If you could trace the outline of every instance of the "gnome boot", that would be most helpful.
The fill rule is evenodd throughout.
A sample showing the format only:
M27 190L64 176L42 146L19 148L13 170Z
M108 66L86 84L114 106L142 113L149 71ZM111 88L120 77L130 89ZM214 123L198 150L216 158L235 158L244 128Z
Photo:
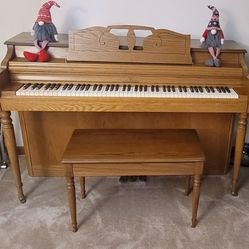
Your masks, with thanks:
M23 54L26 59L31 62L37 61L38 57L38 53L33 53L26 51L24 51Z
M38 57L37 61L40 62L45 62L49 61L50 57L46 50L44 49L42 50L38 53Z
M220 59L216 58L215 60L214 58L214 66L216 67L220 67L221 65Z
M205 61L205 65L211 67L215 66L214 65L214 60L213 59L209 59Z

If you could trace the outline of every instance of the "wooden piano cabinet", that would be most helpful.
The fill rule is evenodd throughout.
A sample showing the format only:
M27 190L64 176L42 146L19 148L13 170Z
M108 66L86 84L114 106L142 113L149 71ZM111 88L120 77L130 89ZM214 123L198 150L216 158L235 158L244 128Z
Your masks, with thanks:
M145 41L144 50L123 50L119 52L128 56L128 63L121 58L122 63L118 60L114 63L112 57L105 58L100 63L98 54L90 61L68 61L68 53L72 46L66 34L59 34L59 42L49 44L48 50L52 57L50 61L45 63L27 62L23 57L23 51L34 49L32 38L28 32L17 35L5 42L8 50L0 69L0 99L3 129L7 142L7 146L18 192L19 199L23 198L22 187L18 162L16 154L14 133L9 111L19 111L24 143L28 164L28 171L31 176L64 176L60 161L64 149L74 129L83 129L87 128L98 129L112 128L117 129L138 129L142 128L155 129L196 129L201 140L207 158L204 174L224 174L228 171L230 151L230 147L235 141L235 153L234 168L232 180L232 193L237 194L236 186L244 140L246 124L246 116L248 89L248 84L245 80L248 70L245 61L246 50L234 41L226 41L222 49L221 58L223 65L219 68L205 67L204 62L209 56L208 51L200 46L199 40L192 40L186 44L187 59L184 65L175 61L163 61L151 60L155 54L158 54L158 47L153 45L155 40ZM75 84L83 82L95 83L144 84L156 84L195 86L230 87L238 93L239 99L180 99L132 99L112 98L100 99L95 97L75 99L71 97L48 98L48 97L37 98L29 96L16 96L17 89L24 83L71 83ZM174 48L174 42L168 35L174 34L160 29L158 34L163 33L164 45L169 40ZM134 44L134 32L130 32L128 45L130 49ZM147 60L142 59L147 48L154 55ZM134 63L134 58L129 59L129 55L136 54L137 62L143 60L144 63ZM165 52L172 55L172 49L168 50L167 46ZM233 124L235 124L236 129L233 135ZM136 27L127 27L133 31ZM115 50L111 56L116 56ZM232 122L237 115L236 122ZM79 42L73 44L78 46Z
M94 113L60 112L19 112L28 166L28 171L30 176L64 176L63 168L60 163L63 152L75 128L76 129L105 129L103 128L115 129L196 129L203 145L203 148L206 155L205 174L224 174L228 171L231 139L231 135L233 116L232 114L190 113ZM188 146L188 140L185 145Z

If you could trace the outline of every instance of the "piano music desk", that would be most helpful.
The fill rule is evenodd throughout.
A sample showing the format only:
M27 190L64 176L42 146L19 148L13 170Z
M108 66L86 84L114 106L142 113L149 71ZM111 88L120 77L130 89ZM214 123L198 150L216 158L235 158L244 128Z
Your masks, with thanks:
M79 177L84 180L84 176L109 176L132 175L181 175L194 177L192 200L192 227L195 227L197 223L196 219L199 200L201 180L203 173L204 163L205 157L196 131L192 129L162 129L156 130L140 129L124 130L112 129L102 130L93 129L89 130L75 130L67 146L62 159L62 162L66 168L66 177L69 206L72 222L72 228L75 233L77 230L76 205L74 177Z

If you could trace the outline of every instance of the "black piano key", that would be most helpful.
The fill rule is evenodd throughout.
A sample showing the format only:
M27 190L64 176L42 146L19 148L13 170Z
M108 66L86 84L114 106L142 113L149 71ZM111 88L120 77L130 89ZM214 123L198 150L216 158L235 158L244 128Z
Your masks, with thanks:
M81 84L77 84L76 88L75 89L76 91L80 90Z
M56 85L57 84L51 84L49 88L49 90L53 90Z
M115 91L118 91L119 89L119 85L117 85L119 84L115 85Z
M122 90L122 91L126 91L127 85L123 85Z
M158 85L154 88L156 88L156 92L159 92L159 86Z
M199 86L198 85L199 92L203 93L203 87Z
M90 84L87 84L85 89L87 92L90 88Z
M175 92L176 92L175 86L172 86L172 91Z
M36 83L32 85L31 89L33 90L38 87L38 85L40 84Z
M28 83L24 85L24 89L28 89L31 85L31 83Z
M128 87L128 89L126 90L131 91L131 85L128 85L127 89Z
M223 93L226 93L226 91L225 87L222 87L220 88Z
M61 86L60 82L59 84L56 84L55 89L56 90L58 90Z
M166 92L166 87L167 86L163 85L163 92Z
M71 90L73 86L73 84L69 84L68 88L67 89L67 90Z
M37 87L38 90L42 88L44 85L43 83L40 83Z
M189 91L188 90L186 86L183 86L183 90L185 93Z
M45 90L48 90L50 88L51 84L50 83L45 86Z
M144 85L139 85L139 91L142 92L144 87L142 86Z
M215 93L215 89L212 87L210 87L210 91L213 93Z
M226 92L229 93L231 92L229 88L227 87L225 87Z
M167 91L170 92L171 92L171 87L169 86L167 86Z
M148 88L146 84L144 87L144 91L147 92Z
M178 87L179 91L180 92L184 91L183 90L182 86L180 86Z
M155 88L152 84L151 89L151 91L154 92Z
M104 85L100 84L98 86L98 91L101 91L103 86Z
M96 84L94 84L93 89L93 91L96 91L98 87L98 85Z
M138 89L138 85L135 85L135 89L134 89L137 93Z
M113 91L115 86L112 84L110 87L110 91Z
M194 91L198 93L199 91L198 87L196 86L194 86Z
M216 87L217 90L220 94L222 92L220 87Z
M105 88L105 91L109 91L110 85L108 83Z
M87 84L82 84L80 88L80 91L83 91L85 89L86 85Z
M207 85L205 88L208 93L210 93L210 89Z
M62 90L66 90L67 89L69 84L65 84L62 89Z
M194 92L194 89L191 85L190 87L190 91L193 92Z

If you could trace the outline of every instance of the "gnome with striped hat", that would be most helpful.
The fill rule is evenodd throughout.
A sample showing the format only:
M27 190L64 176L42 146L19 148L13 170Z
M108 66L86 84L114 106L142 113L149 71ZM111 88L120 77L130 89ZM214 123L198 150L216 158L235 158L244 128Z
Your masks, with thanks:
M217 9L213 6L209 5L208 8L212 11L212 15L207 27L203 33L201 38L200 41L201 42L203 47L208 48L208 51L212 57L213 58L206 61L206 65L211 66L219 67L221 64L219 57L221 50L221 48L224 43L224 35L219 23L219 13Z
M47 1L47 2L43 4L38 13L38 16L35 23L33 27L32 35L34 35L34 43L37 49L38 49L38 53L32 53L25 51L24 54L25 58L30 61L35 61L44 62L49 60L49 54L47 53L47 49L46 49L49 42L54 42L58 41L58 35L57 30L55 26L52 21L50 10L52 6L61 7L54 1Z

